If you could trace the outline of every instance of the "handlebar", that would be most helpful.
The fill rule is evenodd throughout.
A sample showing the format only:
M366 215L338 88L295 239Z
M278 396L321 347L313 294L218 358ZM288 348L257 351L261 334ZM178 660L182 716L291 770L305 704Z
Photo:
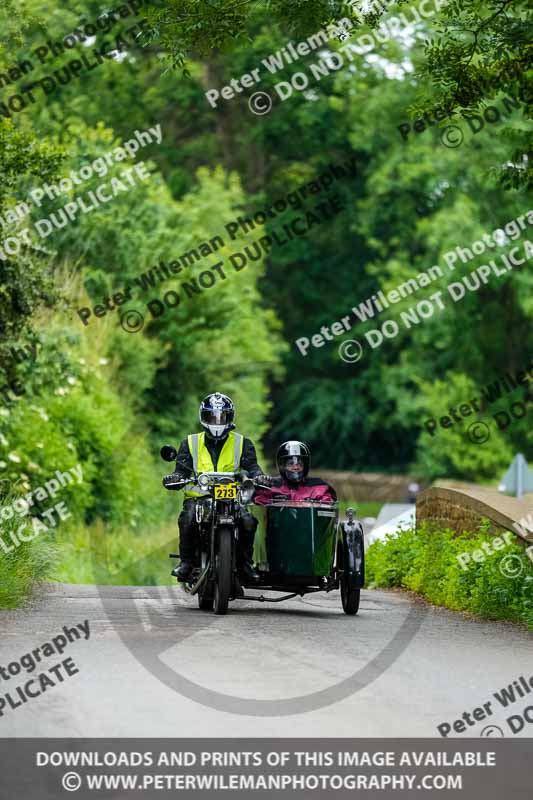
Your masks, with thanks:
M181 487L191 482L191 479L178 478L173 475L168 475L163 478L162 483L165 488L172 488Z
M207 485L214 483L218 480L227 480L241 483L242 488L269 488L268 484L261 483L260 480L263 476L258 476L254 478L249 477L246 472L242 471L236 472L213 472L193 473L190 477L186 478L180 477L174 473L163 478L163 485L167 488L181 488L188 484L193 484L200 483L200 478L207 478Z

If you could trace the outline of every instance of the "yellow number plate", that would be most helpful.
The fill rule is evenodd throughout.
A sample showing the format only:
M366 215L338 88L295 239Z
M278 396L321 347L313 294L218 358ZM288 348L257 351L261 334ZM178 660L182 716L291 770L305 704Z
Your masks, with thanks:
M236 499L237 495L237 485L234 483L230 484L220 485L215 485L214 490L214 495L215 499Z

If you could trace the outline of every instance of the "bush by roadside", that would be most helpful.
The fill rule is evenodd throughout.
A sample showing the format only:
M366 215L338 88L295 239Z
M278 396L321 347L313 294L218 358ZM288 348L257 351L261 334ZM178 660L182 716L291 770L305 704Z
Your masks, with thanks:
M490 544L495 540L483 527L475 534L465 532L458 536L454 531L424 524L418 530L404 529L396 536L389 536L383 541L376 541L369 548L366 555L367 585L372 588L400 587L415 591L432 603L456 610L472 612L486 618L523 622L533 629L533 564L526 554L524 545L517 539L502 550L486 553L483 561L470 560L462 567L457 558L459 554L483 550L483 544Z

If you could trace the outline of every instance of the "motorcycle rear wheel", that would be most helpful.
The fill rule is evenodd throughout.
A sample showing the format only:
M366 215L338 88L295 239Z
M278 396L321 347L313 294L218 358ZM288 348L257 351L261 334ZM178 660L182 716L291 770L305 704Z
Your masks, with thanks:
M232 556L233 532L230 527L221 527L218 532L218 552L216 558L216 573L214 591L214 613L218 615L223 615L227 613L232 586L233 560Z

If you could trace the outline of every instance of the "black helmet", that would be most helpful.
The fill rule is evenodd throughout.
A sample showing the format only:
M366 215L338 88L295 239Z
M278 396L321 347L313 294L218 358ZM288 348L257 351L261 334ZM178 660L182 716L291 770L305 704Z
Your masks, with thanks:
M295 440L291 440L282 444L278 450L277 455L277 464L280 474L288 483L297 485L302 482L309 472L310 458L310 454L309 449L305 443Z
M220 439L225 437L234 427L235 409L232 400L226 395L216 392L205 397L202 402L199 409L199 415L200 421L208 437L215 439Z

